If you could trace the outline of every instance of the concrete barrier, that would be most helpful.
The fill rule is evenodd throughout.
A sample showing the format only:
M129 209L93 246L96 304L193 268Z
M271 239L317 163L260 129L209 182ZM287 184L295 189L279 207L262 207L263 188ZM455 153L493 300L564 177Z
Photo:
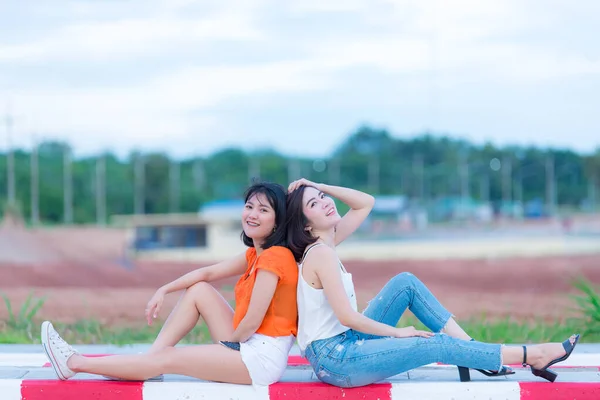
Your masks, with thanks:
M375 400L461 400L465 399L506 400L564 400L568 399L587 400L600 399L600 382L561 382L557 383L533 382L471 382L467 383L453 382L385 383L350 389L343 389L316 382L291 382L279 383L266 387L257 387L196 381L166 382L117 382L86 380L59 381L55 380L27 380L5 379L0 381L0 399L5 400L183 400L306 400L312 399Z
M78 374L73 380L59 381L42 353L0 353L0 400L210 400L308 400L315 399L366 400L370 399L387 400L397 399L408 400L479 400L561 400L574 399L583 400L600 399L600 352L586 352L586 346L582 345L582 353L576 354L553 368L560 374L556 383L546 382L532 375L529 370L520 366L514 366L516 374L506 377L490 378L475 372L471 373L473 382L459 383L456 367L442 364L430 364L390 378L380 383L358 388L344 389L324 384L318 381L307 361L298 355L290 355L287 368L281 382L265 387L208 382L179 375L165 375L162 381L140 382L111 381L100 376L89 374ZM588 350L597 351L597 347Z

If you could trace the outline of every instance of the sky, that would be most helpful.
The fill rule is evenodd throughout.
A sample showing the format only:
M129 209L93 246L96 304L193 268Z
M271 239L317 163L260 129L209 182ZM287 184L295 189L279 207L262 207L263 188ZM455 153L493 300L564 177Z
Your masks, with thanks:
M227 1L209 0L88 0L18 1L0 0L0 114L11 116L10 136L4 123L0 128L0 150L12 146L30 148L35 141L50 139L67 140L78 154L94 154L108 150L124 155L133 150L162 151L181 157L204 155L232 146L249 150L270 148L289 155L327 156L362 124L388 129L394 137L411 138L427 130L479 143L530 145L567 148L586 153L600 146L600 2L593 0L564 1L552 0L265 0Z

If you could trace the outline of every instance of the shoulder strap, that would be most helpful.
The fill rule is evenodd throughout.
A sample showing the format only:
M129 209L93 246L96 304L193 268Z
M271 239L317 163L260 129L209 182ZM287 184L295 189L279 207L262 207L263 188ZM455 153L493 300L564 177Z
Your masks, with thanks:
M325 244L321 242L317 242L307 247L305 250L300 263L301 264L303 263L305 259L308 254L312 249L321 245L323 245Z
M324 244L325 243L317 242L319 243L315 243L307 247L299 264L303 264L304 261L309 252L314 248ZM338 262L341 270L345 273L347 273L347 271L341 261L341 260L338 259Z

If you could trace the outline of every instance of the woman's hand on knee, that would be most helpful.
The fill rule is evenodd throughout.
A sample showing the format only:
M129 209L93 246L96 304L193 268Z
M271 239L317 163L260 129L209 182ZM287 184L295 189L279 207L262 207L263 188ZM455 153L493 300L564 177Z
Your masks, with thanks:
M158 289L148 303L145 310L146 320L147 318L148 325L152 325L152 320L158 317L158 314L162 306L164 300L165 294L162 289Z
M397 334L394 336L398 338L413 337L420 337L429 338L434 336L435 334L432 332L418 330L413 326L408 326L410 327L397 328L396 330Z

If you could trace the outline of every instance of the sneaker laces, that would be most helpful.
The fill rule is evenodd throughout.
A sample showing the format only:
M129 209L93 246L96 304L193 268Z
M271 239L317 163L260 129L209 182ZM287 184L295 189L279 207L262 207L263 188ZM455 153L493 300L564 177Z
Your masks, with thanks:
M80 354L70 345L53 329L50 335L50 339L55 347L62 355L66 355L67 358L74 354Z

